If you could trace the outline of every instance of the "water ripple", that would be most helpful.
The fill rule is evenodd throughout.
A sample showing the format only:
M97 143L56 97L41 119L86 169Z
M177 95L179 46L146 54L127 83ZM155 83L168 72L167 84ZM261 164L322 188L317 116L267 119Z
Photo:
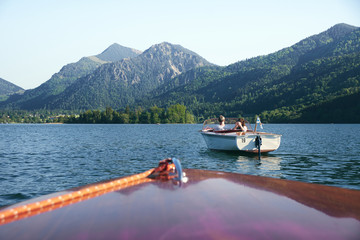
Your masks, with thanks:
M325 124L269 124L264 126L266 131L278 133L283 135L281 146L276 152L264 154L259 161L256 155L244 155L234 152L210 151L206 146L204 141L198 131L202 125L46 125L0 125L0 207L30 198L54 192L95 182L141 172L157 166L159 160L169 157L175 157L181 160L184 168L192 168L224 171L316 183L355 189L360 189L360 137L356 133L360 132L360 124L339 124L335 125Z

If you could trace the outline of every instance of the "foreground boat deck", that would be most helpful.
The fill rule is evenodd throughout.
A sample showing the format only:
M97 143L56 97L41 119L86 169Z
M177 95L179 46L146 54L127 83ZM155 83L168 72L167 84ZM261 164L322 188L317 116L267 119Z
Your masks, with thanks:
M0 225L0 239L182 239L186 238L203 239L221 239L238 238L255 239L261 238L280 239L354 239L360 236L360 191L285 180L223 172L186 169L186 173L189 181L181 185L173 180L156 180L147 178L135 179L119 189L114 188L107 192L99 192L93 196L87 196L78 201L74 201L54 209L45 209L42 213L38 212L33 216L26 216L19 220L13 219ZM91 185L45 196L49 198L56 197L62 194L75 193L96 185ZM30 200L26 204L35 203L46 198ZM3 211L15 206L10 206Z

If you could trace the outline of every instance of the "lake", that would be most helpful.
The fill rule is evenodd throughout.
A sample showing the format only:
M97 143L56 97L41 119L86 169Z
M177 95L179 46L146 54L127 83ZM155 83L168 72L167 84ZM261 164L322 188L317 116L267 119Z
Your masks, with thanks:
M201 124L133 125L75 125L17 124L1 124L0 132L0 206L12 204L34 197L91 183L145 171L158 165L159 160L170 157L175 157L181 160L183 168L192 168L232 172L307 182L360 190L360 124L265 124L263 131L282 134L282 141L279 150L262 156L260 161L256 155L246 155L235 152L225 152L209 150L199 132Z

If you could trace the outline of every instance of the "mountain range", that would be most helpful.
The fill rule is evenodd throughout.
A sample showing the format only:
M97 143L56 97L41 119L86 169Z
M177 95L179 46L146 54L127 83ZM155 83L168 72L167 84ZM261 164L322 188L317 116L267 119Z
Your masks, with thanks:
M6 108L15 109L31 110L36 109L44 109L48 102L64 91L69 87L78 79L91 73L100 66L104 64L109 63L127 58L135 57L141 53L141 51L121 46L121 45L114 43L106 49L100 54L93 56L81 58L78 62L65 65L59 72L54 74L50 79L35 89L26 90L23 94L13 94L5 103Z
M0 108L32 110L41 109L57 109L78 111L92 109L104 109L109 106L115 109L122 109L126 106L148 108L155 105L165 107L178 103L183 104L198 117L208 117L224 114L231 116L260 114L265 121L282 122L360 122L360 100L359 96L360 82L360 28L344 24L338 24L323 32L309 37L291 46L268 55L251 58L223 67L212 64L197 54L181 46L164 42L152 46L144 52L114 44L99 55L81 58L78 62L66 65L46 82L37 88L13 94L6 100L0 102Z
M162 105L170 102L179 101L192 110L195 115L207 117L212 115L225 114L229 116L262 114L262 119L273 122L360 122L360 98L354 97L359 95L360 83L360 29L346 24L337 24L326 31L307 38L291 46L271 54L241 61L222 68L208 68L196 69L179 76L169 84L157 89L143 103ZM316 109L317 118L311 118L312 109ZM187 80L194 76L192 81Z

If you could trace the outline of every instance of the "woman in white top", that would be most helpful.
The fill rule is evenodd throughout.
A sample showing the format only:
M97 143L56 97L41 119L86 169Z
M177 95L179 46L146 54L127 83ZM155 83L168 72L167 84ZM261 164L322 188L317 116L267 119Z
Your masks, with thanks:
M247 128L245 124L245 120L243 118L239 118L237 122L235 123L235 127L232 129L235 130L239 129L243 132L246 132L247 130Z

